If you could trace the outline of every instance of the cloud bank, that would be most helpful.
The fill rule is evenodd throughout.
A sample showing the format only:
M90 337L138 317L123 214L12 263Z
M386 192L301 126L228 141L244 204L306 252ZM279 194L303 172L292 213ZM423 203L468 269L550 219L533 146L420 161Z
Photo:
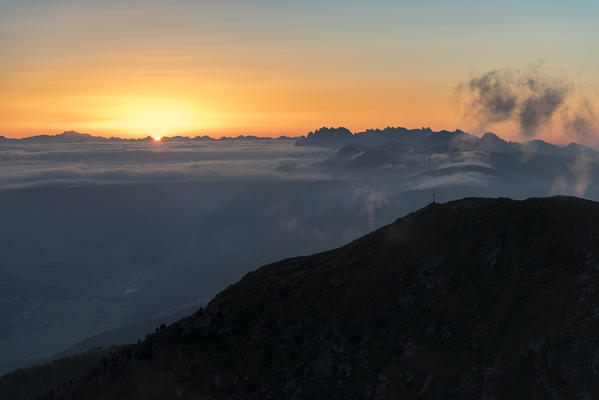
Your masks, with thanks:
M32 144L0 145L0 188L13 188L49 184L94 184L185 181L209 181L227 179L259 180L264 179L317 179L324 176L322 172L310 166L324 156L321 149L307 149L293 146L293 141L279 142L250 141L233 144L222 142L191 144L184 142L180 144L130 143L126 142L116 143ZM280 165L294 165L293 169L281 169Z

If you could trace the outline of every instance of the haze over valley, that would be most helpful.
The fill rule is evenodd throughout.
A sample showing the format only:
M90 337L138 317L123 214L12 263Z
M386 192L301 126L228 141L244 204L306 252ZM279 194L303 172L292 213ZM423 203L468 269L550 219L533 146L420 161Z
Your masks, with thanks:
M337 247L432 202L444 202L471 196L523 198L567 194L599 200L599 193L592 182L597 180L597 151L581 145L556 146L542 141L508 142L491 133L479 137L460 131L392 128L354 133L342 128L322 128L300 138L172 138L131 140L109 139L70 132L55 136L41 136L24 139L0 139L0 252L3 256L0 266L0 369L4 372L64 354L112 344L133 342L161 323L173 321L205 304L216 293L256 267L288 257L309 254ZM91 338L117 329L114 334Z

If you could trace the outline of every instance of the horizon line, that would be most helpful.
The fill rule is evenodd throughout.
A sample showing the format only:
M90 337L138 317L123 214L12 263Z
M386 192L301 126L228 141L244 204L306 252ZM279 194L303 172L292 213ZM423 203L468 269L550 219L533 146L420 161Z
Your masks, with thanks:
M565 147L572 144L587 146L581 143L573 141L563 144L534 137L523 141L517 140L507 140L492 131L488 131L478 135L458 129L452 131L444 129L436 131L429 127L412 128L408 128L401 126L387 126L384 128L369 128L355 132L350 129L343 126L323 126L318 128L297 136L280 135L276 136L247 134L214 136L207 134L203 134L191 135L184 133L160 136L156 135L149 135L133 137L126 137L111 135L94 134L72 130L67 130L60 133L44 133L27 136L15 137L0 135L0 139L7 141L19 141L23 140L27 141L39 138L58 138L68 136L101 140L126 141L134 142L139 141L146 141L153 142L168 141L173 139L190 140L212 140L216 141L223 140L248 139L265 140L298 140L302 138L306 138L311 134L324 130L348 131L353 136L373 132L383 132L386 130L403 130L415 133L448 134L466 134L480 139L486 135L491 134L508 143L518 143L522 144L528 142L539 141L561 147Z
M276 135L245 134L241 133L237 134L225 134L220 136L207 134L184 132L160 135L147 134L142 136L124 136L89 133L70 129L57 133L47 133L31 134L27 136L16 136L0 134L0 138L15 140L29 139L41 137L57 137L70 134L76 134L82 136L87 136L95 138L129 140L133 141L138 140L145 140L158 137L162 139L175 138L186 138L191 139L204 138L208 138L216 140L223 139L248 138L253 138L274 139L283 138L298 139L321 130L347 130L353 135L374 131L383 131L389 129L402 129L410 131L427 131L433 133L465 133L479 137L487 133L496 133L490 132L486 132L479 136L462 130L458 128L452 131L447 129L435 130L428 126L424 126L417 128L408 128L400 125L394 126L389 125L383 128L369 128L354 131L342 125L332 126L326 126L322 126L311 130L303 134L295 135L290 135L286 134Z

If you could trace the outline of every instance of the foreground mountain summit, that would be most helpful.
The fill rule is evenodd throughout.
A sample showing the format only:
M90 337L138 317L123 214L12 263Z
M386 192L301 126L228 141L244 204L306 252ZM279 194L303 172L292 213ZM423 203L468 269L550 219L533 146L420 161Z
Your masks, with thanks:
M144 342L111 350L81 381L67 379L49 398L90 399L377 399L418 398L428 399L469 398L495 399L598 398L599 392L599 203L566 197L525 200L471 198L444 204L433 204L340 248L312 256L293 258L259 268L216 296L210 304L193 315L148 336ZM6 388L19 377L39 381L39 376L13 374L4 378L0 388Z

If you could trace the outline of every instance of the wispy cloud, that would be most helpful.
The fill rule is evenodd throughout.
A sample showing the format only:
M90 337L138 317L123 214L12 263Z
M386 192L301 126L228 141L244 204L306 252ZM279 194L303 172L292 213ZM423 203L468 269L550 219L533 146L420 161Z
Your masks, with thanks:
M512 68L495 69L473 77L468 81L458 85L457 92L466 115L474 119L480 129L495 123L510 121L517 123L521 135L525 138L535 137L542 128L550 126L556 120L574 140L581 140L597 133L597 119L588 100L576 101L574 94L574 83L564 75L546 73L541 62L530 66L524 71Z

